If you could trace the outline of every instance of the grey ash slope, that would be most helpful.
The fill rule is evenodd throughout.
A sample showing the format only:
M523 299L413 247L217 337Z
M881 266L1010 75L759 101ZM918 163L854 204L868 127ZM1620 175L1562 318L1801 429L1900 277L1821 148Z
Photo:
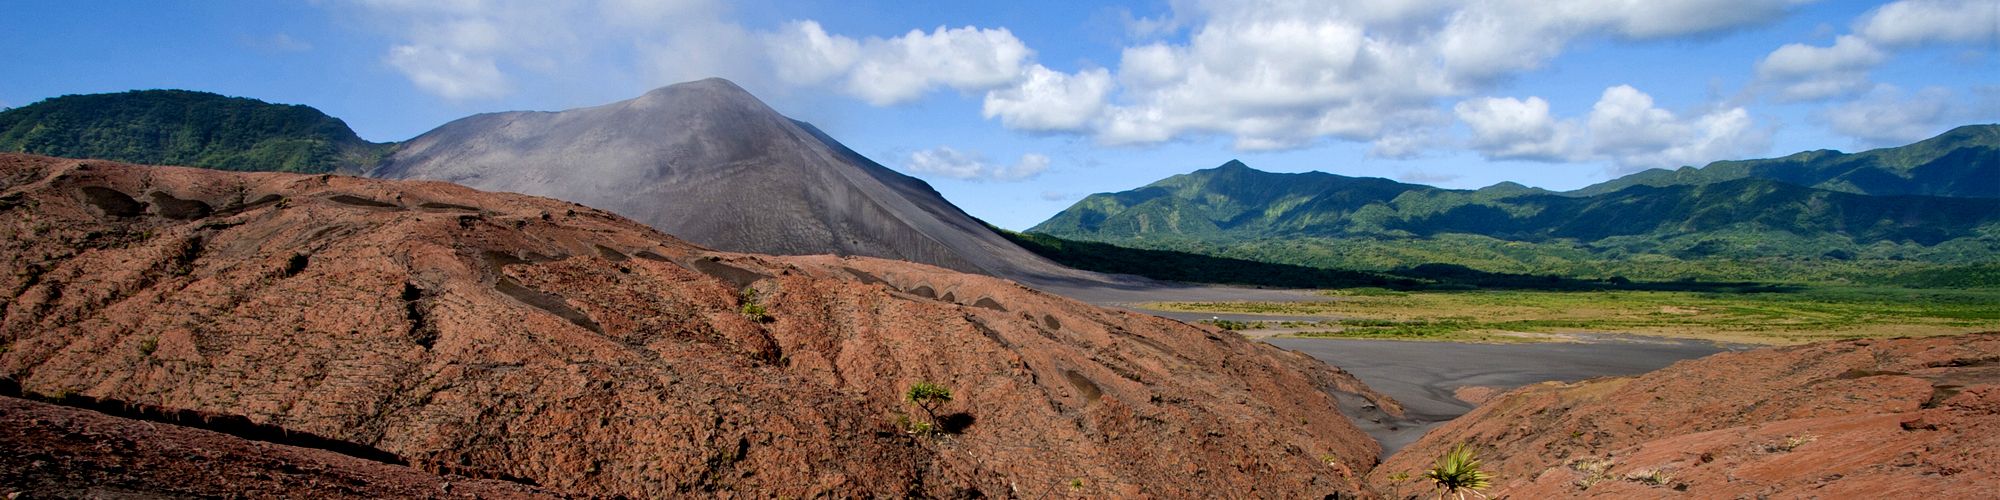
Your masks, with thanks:
M485 190L518 192L561 199L615 212L701 245L724 250L776 254L824 254L861 255L906 260L1034 282L1095 279L1090 274L1062 267L1009 243L954 206L921 180L896 173L846 148L809 125L786 118L728 80L710 79L660 88L633 100L559 112L515 112L483 114L454 121L405 143L373 176L441 180Z

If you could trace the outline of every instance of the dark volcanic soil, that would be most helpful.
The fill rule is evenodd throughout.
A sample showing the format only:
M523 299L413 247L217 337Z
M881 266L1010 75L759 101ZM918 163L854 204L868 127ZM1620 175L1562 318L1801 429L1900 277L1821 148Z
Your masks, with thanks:
M1265 339L1272 345L1305 353L1350 371L1371 387L1403 403L1406 418L1356 421L1360 426L1383 444L1385 453L1392 453L1422 437L1427 432L1474 409L1478 402L1463 399L1462 387L1509 389L1545 381L1573 382L1596 377L1636 375L1663 368L1675 362L1722 352L1726 349L1707 342L1620 336L1597 336L1587 343L1487 344L1382 340L1295 338Z
M2000 333L1912 339L1847 341L1726 353L1680 363L1642 376L1532 385L1494 398L1397 453L1369 476L1382 492L1421 493L1416 483L1394 483L1388 478L1401 472L1416 476L1453 445L1468 442L1497 476L1491 495L1510 498L1600 497L1613 498L1680 496L1700 498L1818 497L1823 498L1995 498L2000 492L2000 386Z
M732 251L788 255L828 254L882 257L1018 279L1031 276L1094 282L1091 274L1067 269L1012 244L944 199L926 183L884 167L856 153L807 124L784 117L730 81L709 79L664 87L627 101L557 112L516 112L480 114L448 123L400 145L396 153L370 175L386 178L442 180L480 189L546 196L608 210L703 246Z
M588 495L895 496L1312 496L1356 493L1379 448L1335 409L1396 405L1321 362L1222 332L1146 315L1106 310L999 280L902 262L862 258L756 256L707 251L606 212L547 199L477 191L442 183L161 168L0 154L0 301L0 373L33 394L86 396L228 415L391 453L425 473L519 479L559 493ZM947 434L912 437L896 422L915 411L900 392L916 381L940 382L957 396L941 412Z
M193 497L308 498L557 498L547 491L510 482L439 476L409 468L370 461L332 452L247 440L224 434L172 425L124 419L95 412L0 396L0 449L0 496L22 493L22 498L180 498Z

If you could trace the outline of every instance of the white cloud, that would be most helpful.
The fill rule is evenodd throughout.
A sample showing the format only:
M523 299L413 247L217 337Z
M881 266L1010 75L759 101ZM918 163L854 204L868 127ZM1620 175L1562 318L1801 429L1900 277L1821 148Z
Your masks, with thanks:
M1818 100L1859 95L1875 87L1868 74L1891 56L1891 49L1905 49L1928 44L1951 43L1992 46L2000 43L2000 3L1993 0L1903 0L1883 5L1864 14L1854 22L1851 34L1840 35L1830 47L1797 43L1782 45L1757 64L1758 81L1773 90L1781 100Z
M1473 131L1471 147L1491 159L1513 159L1550 162L1571 161L1579 155L1572 144L1575 124L1558 123L1550 113L1548 102L1540 97L1530 97L1526 100L1488 97L1462 101L1454 106L1455 115Z
M425 91L456 100L504 97L534 80L586 74L594 81L636 81L654 86L716 75L754 89L821 86L881 106L907 103L945 88L980 96L982 115L1012 130L1080 134L1107 145L1142 145L1189 138L1222 137L1241 150L1279 150L1335 141L1369 142L1371 157L1409 158L1453 141L1442 133L1455 115L1474 129L1473 147L1493 157L1548 161L1598 155L1584 137L1582 121L1554 119L1540 100L1468 99L1515 75L1544 66L1575 43L1597 39L1649 40L1714 33L1773 21L1802 0L1428 0L1401 2L1354 0L1174 0L1169 14L1147 19L1128 19L1138 39L1124 48L1116 65L1061 72L1035 60L1036 52L1005 27L939 27L888 37L858 37L829 32L814 20L797 20L766 31L751 30L729 18L729 4L712 0L593 0L567 3L518 0L364 0L354 4L400 38L383 60ZM1660 154L1699 135L1689 132L1668 141L1634 135L1604 135L1620 159ZM1677 121L1692 130L1708 113ZM1618 130L1649 130L1639 122ZM616 67L637 60L637 68Z
M1621 85L1607 89L1593 108L1587 121L1592 153L1610 159L1622 169L1667 168L1689 165L1702 165L1712 161L1748 156L1768 151L1770 144L1770 132L1755 126L1746 109L1739 107L1714 110L1683 120L1673 112L1655 107L1651 96L1629 86Z
M1080 72L1074 75L1054 71L1037 64L1029 69L1026 78L1014 86L991 91L986 94L982 110L983 115L988 118L998 117L1003 125L1011 129L1033 131L1067 131L1072 132L1085 130L1101 113L1112 85L1109 72L1102 69Z
M1883 6L1863 16L1857 23L1856 32L1883 45L1904 46L1943 42L1948 43L1989 44L2000 43L2000 4L1992 0L1904 0Z
M1652 97L1626 84L1605 89L1588 116L1588 128L1593 140L1593 150L1611 155L1630 155L1662 150L1672 145L1676 139L1685 133L1684 128L1671 111L1655 107Z
M1570 41L1582 37L1603 36L1630 39L1653 39L1709 33L1767 22L1782 16L1789 7L1802 2L1795 0L1493 0L1472 2L1452 13L1441 31L1439 46L1445 66L1461 78L1482 81L1537 68L1562 52Z
M1472 94L1500 80L1544 65L1576 40L1591 38L1652 39L1712 33L1770 21L1784 14L1798 0L1499 0L1398 2L1302 0L1191 0L1173 3L1172 15L1144 22L1146 36L1166 27L1189 29L1185 42L1147 41L1124 48L1114 80L1116 86L1098 120L1070 120L1094 123L1088 134L1107 145L1141 145L1199 136L1225 136L1242 151L1305 147L1328 139L1372 142L1371 155L1406 158L1438 143L1428 130L1449 121L1437 107L1440 100Z
M1034 52L1005 28L985 29L969 26L958 28L939 27L929 33L915 30L894 38L869 38L861 40L826 33L815 21L792 22L776 34L765 37L765 45L773 55L780 77L793 84L811 84L841 78L843 91L879 107L908 102L942 86L964 91L985 91L1009 85L1021 79Z
M788 83L799 85L817 84L842 75L852 68L861 56L860 43L850 38L829 35L817 22L808 20L788 23L776 33L765 34L764 38L778 77Z
M1049 158L1041 154L1025 153L1016 164L1010 166L993 164L987 161L984 156L976 152L962 152L946 146L910 153L904 164L905 170L917 174L965 180L996 181L1017 181L1030 179L1046 171L1050 164Z
M1709 110L1687 118L1656 106L1651 96L1628 85L1608 87L1583 119L1557 119L1550 114L1548 102L1540 98L1481 98L1464 101L1453 107L1457 115L1473 132L1472 148L1489 158L1557 162L1609 160L1622 171L1692 165L1762 153L1770 148L1770 131L1756 126L1746 109L1737 107Z
M469 55L463 52L423 45L399 45L392 48L385 59L387 63L401 71L419 88L448 99L466 99L500 97L510 91L510 84L492 57Z
M1852 35L1842 35L1831 46L1823 47L1795 43L1782 46L1758 62L1756 68L1758 78L1762 83L1775 86L1780 97L1789 100L1810 100L1855 94L1867 90L1872 84L1868 78L1868 72L1886 59L1887 55L1866 40Z
M597 0L570 2L546 2L530 0L367 0L351 3L328 3L333 8L348 10L397 39L383 57L384 63L402 73L416 88L452 100L504 98L522 87L521 83L558 81L633 82L655 86L720 75L754 89L772 78L769 64L755 34L727 18L728 5L709 0Z

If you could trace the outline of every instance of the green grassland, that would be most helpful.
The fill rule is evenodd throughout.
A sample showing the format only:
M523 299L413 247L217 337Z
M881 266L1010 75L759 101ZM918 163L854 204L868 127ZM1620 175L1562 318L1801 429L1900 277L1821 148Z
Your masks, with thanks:
M1367 288L1324 292L1330 300L1318 302L1178 302L1146 304L1146 308L1176 311L1326 317L1320 321L1275 321L1228 325L1252 332L1262 330L1290 336L1465 341L1524 341L1559 340L1573 333L1622 333L1712 340L1725 342L1780 345L1835 339L1941 335L2000 330L2000 289L1967 289L1963 290L1847 287L1810 287L1781 292L1565 291L1432 291L1406 292Z

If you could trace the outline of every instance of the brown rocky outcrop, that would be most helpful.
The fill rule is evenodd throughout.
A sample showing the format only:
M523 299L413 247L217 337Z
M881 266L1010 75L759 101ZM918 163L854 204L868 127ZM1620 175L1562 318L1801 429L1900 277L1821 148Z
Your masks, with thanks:
M775 257L708 251L599 210L548 199L478 191L443 183L149 167L20 155L0 157L0 301L0 374L34 395L75 395L227 415L384 451L427 473L512 479L564 494L658 496L693 493L753 496L1313 496L1356 493L1379 448L1335 409L1342 401L1395 407L1344 373L1311 359L1207 328L1082 304L994 278L904 262L823 256ZM957 396L940 411L945 434L913 437L897 424L917 411L900 393L917 380L943 384Z
M1390 482L1398 473L1415 477L1456 443L1469 443L1498 477L1489 493L1497 498L1634 497L1764 498L1769 497L1873 498L1994 498L2000 491L2000 385L2000 333L1914 339L1846 341L1728 353L1682 362L1644 376L1534 385L1501 395L1398 452L1369 476L1373 486L1393 496L1423 491L1418 482Z
M8 455L0 460L0 496L25 493L27 498L471 498L494 499L557 498L548 492L516 483L442 476L327 451L243 439L220 433L115 417L101 413L8 397L0 398L0 443Z

